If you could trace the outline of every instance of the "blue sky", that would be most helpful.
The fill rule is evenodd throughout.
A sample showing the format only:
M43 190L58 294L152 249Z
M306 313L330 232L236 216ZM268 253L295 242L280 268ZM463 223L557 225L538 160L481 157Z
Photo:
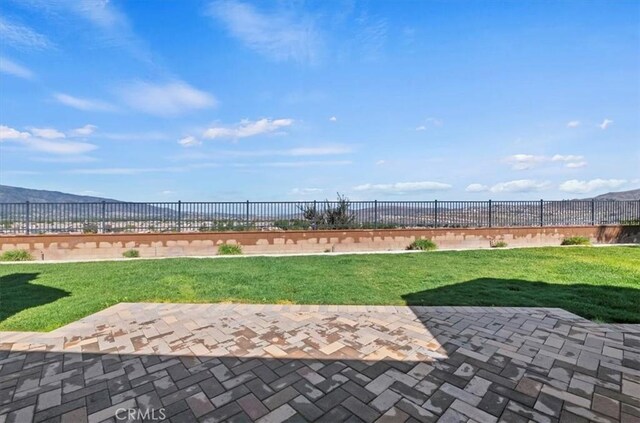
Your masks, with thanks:
M584 197L609 191L640 188L640 3L636 1L523 1L303 2L202 1L0 0L0 183L136 201L296 200L333 198L338 191L354 199L555 199Z

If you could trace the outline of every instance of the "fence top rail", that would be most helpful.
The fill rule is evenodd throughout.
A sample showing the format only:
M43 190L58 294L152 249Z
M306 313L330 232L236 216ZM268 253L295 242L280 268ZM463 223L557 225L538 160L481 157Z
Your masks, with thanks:
M27 204L34 206L56 205L73 206L103 205L154 206L202 205L297 205L322 204L327 203L332 204L339 203L339 201L333 200L301 200L299 201L209 201L197 202L187 201L165 202L135 202L113 201L87 202L14 202L0 203L0 207L9 206L23 206ZM582 203L589 204L593 203L608 204L638 204L640 200L598 200L594 199L582 200L544 200L539 200L401 200L397 201L393 200L366 200L348 201L352 204L356 205L360 204L364 205L379 204L401 204L405 205L420 204L480 204L530 204L551 203L574 204Z
M303 206L329 204L334 205L340 202L335 200L304 200L300 201L199 201L151 202L104 201L83 203L77 202L24 202L0 203L0 208L23 206L43 207L52 206L85 207L90 206L120 206L151 207L206 206L239 206L256 205ZM353 206L371 206L375 205L382 206L396 205L411 206L440 204L444 206L453 204L460 205L486 206L490 204L497 206L504 205L534 206L542 204L635 204L640 204L640 200L596 200L591 200L404 200L400 201L386 200L369 200L349 201Z

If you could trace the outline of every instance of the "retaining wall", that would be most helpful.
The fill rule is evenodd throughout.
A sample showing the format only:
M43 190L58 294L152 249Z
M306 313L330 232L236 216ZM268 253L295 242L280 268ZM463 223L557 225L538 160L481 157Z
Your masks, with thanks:
M102 258L120 258L127 249L137 249L142 257L193 256L215 255L220 244L240 244L245 254L321 252L378 251L405 249L414 239L427 238L434 240L440 248L489 248L491 242L503 240L510 246L544 246L559 245L564 237L577 236L589 237L594 243L640 243L640 226L603 226L539 227L507 228L461 228L374 230L333 230L264 232L161 233L146 234L130 233L104 234L72 234L0 236L0 250L27 249L38 259L50 260Z

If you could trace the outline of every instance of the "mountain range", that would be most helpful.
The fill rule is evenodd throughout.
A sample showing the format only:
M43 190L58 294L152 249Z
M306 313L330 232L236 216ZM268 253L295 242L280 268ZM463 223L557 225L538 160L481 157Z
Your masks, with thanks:
M107 198L72 194L55 191L31 189L4 185L0 185L0 203L23 203L27 201L34 203L92 203L105 201L108 202L120 202L122 201ZM588 200L592 199L601 200L640 200L640 189L616 192L611 192L593 197L581 199Z

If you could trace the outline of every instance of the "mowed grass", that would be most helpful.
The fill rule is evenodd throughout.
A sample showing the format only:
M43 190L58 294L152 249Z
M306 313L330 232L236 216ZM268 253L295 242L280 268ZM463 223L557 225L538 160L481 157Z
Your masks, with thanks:
M607 322L640 322L640 247L557 247L526 249L424 252L415 254L284 257L250 257L207 259L175 259L54 264L13 264L0 266L0 330L48 331L120 302L175 302L179 303L232 302L261 303L489 306L559 307L587 318Z

